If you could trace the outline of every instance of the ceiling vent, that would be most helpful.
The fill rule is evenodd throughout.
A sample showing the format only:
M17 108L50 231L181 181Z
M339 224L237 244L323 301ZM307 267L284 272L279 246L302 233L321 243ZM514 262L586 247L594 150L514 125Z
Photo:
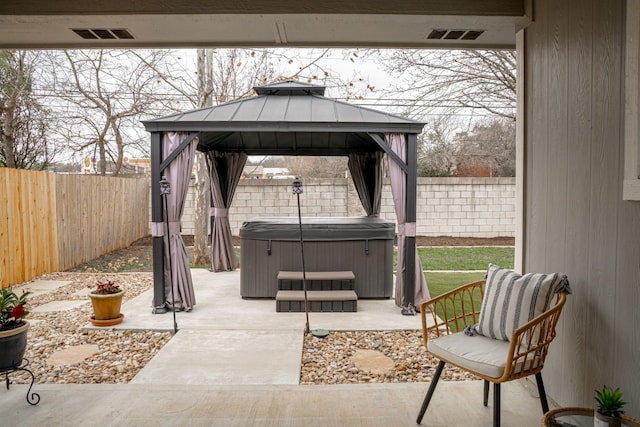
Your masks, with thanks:
M82 38L85 39L98 39L107 40L114 39L112 40L123 39L134 39L134 36L130 33L128 29L72 29L72 31Z
M429 34L426 39L437 40L475 40L486 31L484 30L455 30L437 29L433 29Z

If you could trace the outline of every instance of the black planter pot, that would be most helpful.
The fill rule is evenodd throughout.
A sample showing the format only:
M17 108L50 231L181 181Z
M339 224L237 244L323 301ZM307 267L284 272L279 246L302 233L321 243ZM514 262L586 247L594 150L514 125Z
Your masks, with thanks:
M27 343L27 332L29 327L29 323L25 321L25 324L17 328L0 332L0 372L18 368L22 363Z

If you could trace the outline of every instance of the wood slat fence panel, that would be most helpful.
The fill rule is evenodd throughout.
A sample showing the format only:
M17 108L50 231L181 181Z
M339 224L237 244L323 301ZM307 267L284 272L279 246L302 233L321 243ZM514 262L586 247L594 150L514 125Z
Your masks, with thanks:
M46 273L65 270L114 250L129 246L132 242L149 234L149 178L121 178L79 175L62 175L51 173L0 168L0 287L6 287L27 281Z
M39 172L0 168L0 286L5 287L29 280L34 277L49 272L56 271L58 267L57 234L54 191L55 185L54 174Z
M121 178L79 175L57 175L57 183L56 196L61 205L58 206L58 219L59 237L58 244L60 257L59 270L65 270L109 252L129 246L132 242L149 234L149 178Z

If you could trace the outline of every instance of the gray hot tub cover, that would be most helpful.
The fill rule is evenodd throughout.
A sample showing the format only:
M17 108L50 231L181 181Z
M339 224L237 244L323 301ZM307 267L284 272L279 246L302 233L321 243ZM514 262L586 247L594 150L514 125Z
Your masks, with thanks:
M395 223L379 217L309 217L302 219L302 230L303 240L323 241L350 240L374 240L395 239ZM300 239L299 224L297 217L257 217L243 223L239 233L240 238L260 240L275 240L288 241Z

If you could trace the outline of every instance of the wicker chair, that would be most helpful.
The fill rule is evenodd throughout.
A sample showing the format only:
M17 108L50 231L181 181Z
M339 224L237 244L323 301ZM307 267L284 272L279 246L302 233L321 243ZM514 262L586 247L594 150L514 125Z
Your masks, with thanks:
M541 374L549 346L556 334L555 330L558 319L566 299L565 291L557 293L556 302L545 312L513 331L510 342L480 336L468 337L463 331L467 325L473 325L478 322L480 311L480 304L474 304L474 295L482 300L485 288L485 280L462 286L421 304L421 316L424 344L428 352L440 360L418 416L416 423L420 424L433 394L440 376L446 363L456 366L484 380L484 406L488 405L489 382L494 383L494 397L493 426L500 427L500 383L535 375L543 412L547 413L549 409ZM427 316L431 317L433 324L427 327ZM435 313L441 313L441 318Z

